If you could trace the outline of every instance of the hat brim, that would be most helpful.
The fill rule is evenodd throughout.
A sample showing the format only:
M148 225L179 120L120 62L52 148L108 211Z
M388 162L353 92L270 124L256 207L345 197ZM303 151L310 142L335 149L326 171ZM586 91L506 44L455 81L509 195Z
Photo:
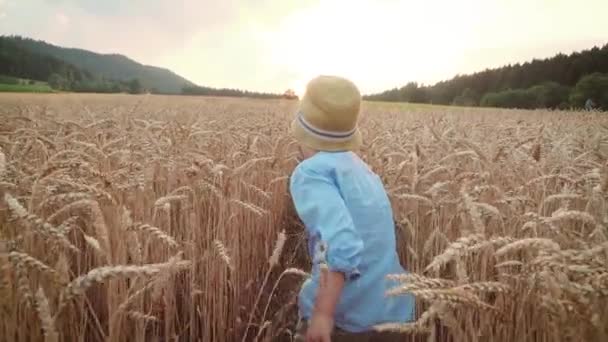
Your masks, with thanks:
M322 139L312 135L300 126L297 120L294 120L291 125L291 130L292 134L298 142L312 149L319 151L335 152L346 151L351 151L358 150L362 144L362 135L358 127L350 139L339 141L334 141Z

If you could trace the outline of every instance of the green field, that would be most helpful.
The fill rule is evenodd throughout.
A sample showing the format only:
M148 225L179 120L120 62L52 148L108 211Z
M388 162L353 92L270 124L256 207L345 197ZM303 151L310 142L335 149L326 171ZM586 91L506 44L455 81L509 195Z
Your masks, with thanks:
M0 84L0 92L24 92L45 93L55 92L48 84L44 83L37 83L35 84Z
M36 80L32 80L20 78L4 75L0 75L0 92L20 92L43 93L49 93L55 91L45 82Z

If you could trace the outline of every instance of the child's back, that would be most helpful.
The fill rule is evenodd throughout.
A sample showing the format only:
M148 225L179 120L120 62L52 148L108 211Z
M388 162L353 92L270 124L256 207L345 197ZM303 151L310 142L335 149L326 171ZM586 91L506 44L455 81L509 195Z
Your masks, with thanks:
M332 76L319 76L309 82L291 126L293 136L297 141L303 160L292 175L290 189L296 209L306 228L309 240L309 252L313 259L312 277L302 286L298 304L302 323L297 334L300 338L305 335L307 341L329 341L336 331L347 332L340 340L351 341L351 335L373 335L375 339L386 340L387 335L374 332L374 325L390 322L405 322L413 320L414 301L412 296L387 297L386 291L397 284L387 279L387 275L405 272L397 258L394 221L390 203L381 181L354 152L362 145L363 137L358 125L361 102L361 95L355 84L344 78ZM321 272L321 265L327 265L327 271Z
M395 232L392 209L381 180L354 152L319 152L299 165L294 172L291 181L291 191L299 214L306 226L309 238L309 251L314 257L313 276L302 288L299 299L300 314L305 320L311 316L319 283L319 263L326 261L330 269L344 272L347 279L336 309L335 322L337 327L352 332L368 331L373 325L388 322L402 322L413 320L414 299L410 296L387 297L384 292L397 284L386 279L386 275L404 272L396 252Z

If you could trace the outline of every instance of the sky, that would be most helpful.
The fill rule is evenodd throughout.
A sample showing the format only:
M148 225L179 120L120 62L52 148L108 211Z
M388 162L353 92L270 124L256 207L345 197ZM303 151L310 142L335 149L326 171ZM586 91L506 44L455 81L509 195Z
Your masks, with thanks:
M0 34L16 34L46 41L61 46L82 48L102 53L120 53L144 64L168 68L199 85L236 88L279 93L291 88L301 95L308 80L320 74L340 75L353 80L365 95L400 86L412 81L428 84L488 68L552 56L559 52L568 53L608 43L608 0L293 0L0 0Z

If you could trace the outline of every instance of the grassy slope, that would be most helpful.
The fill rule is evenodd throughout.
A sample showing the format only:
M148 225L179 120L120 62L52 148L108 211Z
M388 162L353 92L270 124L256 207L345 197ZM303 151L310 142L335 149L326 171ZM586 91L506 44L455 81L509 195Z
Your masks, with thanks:
M44 83L37 83L32 85L28 84L0 84L0 92L29 92L46 93L55 92L48 84Z

